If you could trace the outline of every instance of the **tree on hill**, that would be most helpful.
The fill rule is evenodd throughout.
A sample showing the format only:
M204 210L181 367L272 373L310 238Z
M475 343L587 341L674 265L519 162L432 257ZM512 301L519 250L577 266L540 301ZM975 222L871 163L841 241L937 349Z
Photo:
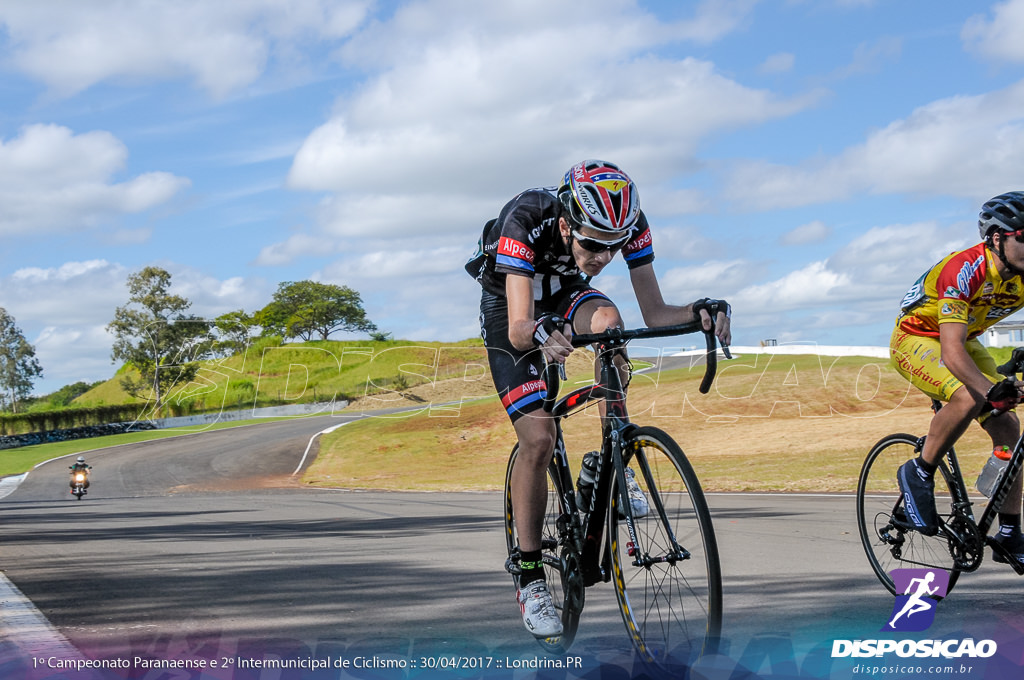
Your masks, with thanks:
M106 329L116 337L111 356L114 361L120 360L134 367L142 377L137 381L129 375L121 379L121 387L137 398L153 398L155 410L159 411L165 395L173 385L186 383L194 378L198 370L197 361L210 354L209 322L185 313L192 303L184 297L170 294L171 274L158 267L147 267L127 277L127 285L130 295L128 304L115 310L115 316Z
M35 349L26 339L13 318L4 308L0 307L0 391L0 405L17 413L19 400L24 400L30 395L35 379L42 376L42 369L35 355Z
M57 408L69 406L75 399L104 381L99 381L93 382L77 381L75 383L63 386L59 390L39 398L38 402L50 408Z
M217 340L214 345L214 353L223 356L244 352L252 338L256 335L260 325L253 316L245 313L242 309L223 314L215 319L214 323L217 333Z
M297 337L308 342L318 335L321 340L327 340L332 333L339 331L353 332L358 331L371 332L376 330L376 326L366 316L359 293L348 287L310 281L282 282L274 294L272 302L255 314L254 318L267 334L277 334L287 338Z

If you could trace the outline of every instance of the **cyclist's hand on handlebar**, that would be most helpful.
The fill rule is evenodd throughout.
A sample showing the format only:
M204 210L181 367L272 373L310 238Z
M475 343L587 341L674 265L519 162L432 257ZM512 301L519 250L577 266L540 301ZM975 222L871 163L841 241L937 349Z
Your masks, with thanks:
M534 342L542 351L547 361L563 364L574 349L571 344L572 328L569 321L559 316L552 314L545 314L536 320L533 337Z
M707 298L702 298L693 303L692 308L695 315L700 319L704 331L710 330L712 321L714 319L715 333L721 346L729 346L731 342L731 307L726 301Z
M1001 411L1007 411L1015 407L1021 400L1024 393L1024 383L1020 382L1013 378L1008 378L995 384L991 387L986 395L986 409Z

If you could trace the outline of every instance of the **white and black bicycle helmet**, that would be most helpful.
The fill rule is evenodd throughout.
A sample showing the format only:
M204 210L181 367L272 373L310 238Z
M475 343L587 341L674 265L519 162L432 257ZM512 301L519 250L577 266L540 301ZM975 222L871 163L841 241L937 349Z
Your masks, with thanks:
M640 214L638 190L629 176L613 163L597 160L585 160L575 165L566 172L558 192L558 196L566 212L577 227L587 227L606 234L621 235L636 224Z
M1012 232L1024 229L1024 192L1018 191L1013 191L996 196L983 204L979 217L979 232L983 241L989 241L993 232L998 231Z

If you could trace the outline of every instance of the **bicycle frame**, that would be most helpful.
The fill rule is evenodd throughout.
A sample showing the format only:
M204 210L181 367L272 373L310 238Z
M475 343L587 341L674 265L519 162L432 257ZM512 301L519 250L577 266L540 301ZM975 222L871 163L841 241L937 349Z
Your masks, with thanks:
M939 461L939 469L954 497L954 509L956 516L967 518L979 532L973 537L967 537L943 519L941 528L955 545L969 553L971 548L977 548L976 556L972 563L963 567L962 571L974 571L981 565L982 548L987 544L995 550L1001 550L1001 546L987 539L989 531L997 519L999 511L1009 494L1024 465L1024 434L1015 445L1009 461L991 496L982 513L980 520L975 519L964 475L955 451L952 447ZM1008 559L1009 564L1019 574L1024 575L1024 567L1014 559ZM941 404L933 401L933 410L941 409ZM923 436L916 447L919 452L924 440ZM980 541L981 545L973 545Z
M1001 550L999 545L987 539L989 531L997 519L1000 508L1006 500L1024 464L1024 435L1016 444L1006 468L983 511L980 520L976 520L971 509L972 504L969 499L966 483L954 450L951 449L940 466L951 490L955 489L955 505L961 515L974 523L982 540L995 550ZM972 539L961 535L957 530L944 522L943 528L952 540L963 546L969 546ZM1019 565L1015 559L1007 560L1018 574L1024 574L1024 566ZM964 571L972 571L980 565L980 559L977 565Z
M563 537L573 541L582 560L581 568L586 586L611 580L610 562L611 558L610 543L604 540L605 521L611 481L609 470L614 469L618 488L615 493L620 500L618 510L623 516L631 545L638 545L632 508L628 500L622 444L637 426L631 423L626 406L626 394L615 359L630 340L640 337L664 337L702 330L705 334L708 348L706 373L699 389L703 393L707 393L716 370L716 351L714 329L703 331L699 324L695 322L679 326L623 332L619 338L604 339L597 343L597 352L600 369L598 383L574 390L553 404L545 404L556 423L556 444L554 457L565 492L562 502L568 516L558 524ZM593 402L603 399L605 403L602 419L602 445L593 495L593 509L584 519L582 525L569 519L578 516L572 476L562 438L561 420L585 408ZM672 562L688 558L689 553L679 545L671 530L664 504L645 464L640 466L652 492L649 501L668 531L672 552L659 560ZM549 395L557 395L560 380L556 365L549 363L544 372ZM573 346L589 345L595 341L595 335L578 335L573 338ZM635 566L649 566L652 562L648 556L631 554Z

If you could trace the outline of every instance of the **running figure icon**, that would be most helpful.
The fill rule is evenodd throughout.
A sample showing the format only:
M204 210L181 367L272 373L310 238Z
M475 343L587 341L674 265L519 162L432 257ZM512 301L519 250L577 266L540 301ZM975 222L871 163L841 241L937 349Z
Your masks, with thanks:
M930 627L934 620L937 602L945 596L948 589L948 575L945 571L929 569L898 569L891 572L894 583L898 584L903 595L897 596L890 621L883 630L894 631L922 631Z
M903 595L910 595L902 608L889 623L889 627L894 628L897 620L905 615L908 619L913 614L932 609L935 601L924 600L926 596L934 595L939 587L928 588L935 578L934 572L929 571L925 577L912 579ZM916 585L916 592L911 596L910 592Z

